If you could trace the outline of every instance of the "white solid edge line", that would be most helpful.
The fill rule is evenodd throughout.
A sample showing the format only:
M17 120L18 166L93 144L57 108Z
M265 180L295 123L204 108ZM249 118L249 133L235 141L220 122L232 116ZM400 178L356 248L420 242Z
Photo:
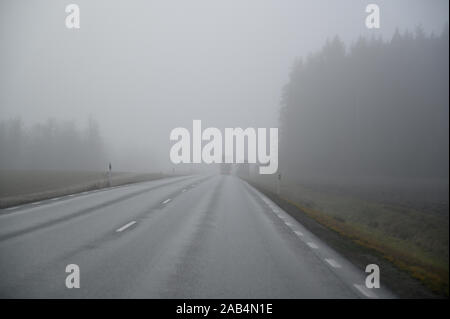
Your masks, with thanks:
M171 201L170 197L169 199L167 199L162 203L164 204L169 203L167 202Z
M308 242L307 244L310 248L315 249L319 248L318 247L315 243L311 242Z
M338 263L333 259L329 259L325 258L325 260L331 267L336 268L341 268L341 265Z
M377 296L373 293L369 291L364 287L363 286L358 284L354 284L354 287L358 289L358 291L359 291L365 296L369 298L377 298Z
M116 232L121 232L131 226L135 224L136 222L137 221L132 221L123 226L117 229Z

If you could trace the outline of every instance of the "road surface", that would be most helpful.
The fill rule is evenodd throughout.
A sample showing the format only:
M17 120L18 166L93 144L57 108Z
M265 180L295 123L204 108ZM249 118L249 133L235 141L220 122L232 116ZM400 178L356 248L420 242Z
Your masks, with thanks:
M394 297L386 290L365 288L365 271L357 268L322 242L261 193L245 182L234 176L192 176L171 178L83 193L6 209L0 211L0 297L7 298L246 298L389 298ZM66 284L66 267L70 264L77 264L80 270L80 288L67 289Z

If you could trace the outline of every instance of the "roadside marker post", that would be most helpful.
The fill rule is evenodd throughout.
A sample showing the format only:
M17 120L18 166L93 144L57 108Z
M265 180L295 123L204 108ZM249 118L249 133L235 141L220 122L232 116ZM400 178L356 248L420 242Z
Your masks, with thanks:
M277 195L280 195L280 189L281 177L281 173L278 174L277 183Z

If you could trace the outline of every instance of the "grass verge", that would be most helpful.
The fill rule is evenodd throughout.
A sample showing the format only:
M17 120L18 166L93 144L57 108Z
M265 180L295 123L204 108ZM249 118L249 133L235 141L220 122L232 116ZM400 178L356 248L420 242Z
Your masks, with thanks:
M109 183L105 172L64 171L39 171L0 171L0 208L5 208L67 195L87 191L109 187L158 179L168 177L162 174L114 172Z
M287 199L282 199L287 201L321 224L341 235L351 240L357 244L375 251L392 263L398 268L407 272L413 277L421 281L435 293L448 296L449 292L449 277L448 268L441 261L437 260L429 254L399 239L377 233L364 230L361 226L344 222L333 217L316 210L308 208Z
M302 203L298 200L278 196L261 184L251 183L264 193L311 231L349 259L363 268L369 263L377 263L383 271L384 281L394 293L403 298L425 298L448 297L449 291L449 281L448 256L441 256L438 252L442 251L441 247L434 249L422 244L424 240L419 236L413 240L409 237L401 238L390 235L383 226L383 222L393 224L392 220L408 226L417 228L422 219L418 219L417 212L410 212L400 215L396 214L390 215L384 211L362 222L362 217L354 213L355 209L346 214L332 214L316 208L315 202L308 201ZM444 232L448 235L448 229L443 231L444 226L437 229L438 225L431 226L423 224L424 232ZM380 212L380 207L374 204L373 209ZM429 234L424 238L432 238ZM362 202L358 202L359 209ZM347 202L346 209L350 208ZM439 222L439 217L435 222Z

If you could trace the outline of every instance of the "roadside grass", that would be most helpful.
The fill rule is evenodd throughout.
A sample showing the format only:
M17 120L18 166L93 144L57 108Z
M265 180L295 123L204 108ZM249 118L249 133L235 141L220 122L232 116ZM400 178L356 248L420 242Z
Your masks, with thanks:
M372 250L399 268L419 280L434 292L444 296L449 296L449 248L448 231L449 227L448 214L444 216L425 212L413 208L364 200L350 196L331 194L324 192L312 191L306 187L296 185L283 188L283 199L295 206L322 225L353 241L357 244Z
M29 171L9 170L11 171L0 170L0 208L4 208L71 194L108 187L151 180L165 177L161 174L114 172L111 177L111 185L109 185L106 172L66 171L47 171L37 170Z
M313 180L303 183L285 179L281 186L279 195L275 195L277 188L277 180L272 176L255 175L248 180L259 188L268 192L289 206L294 207L308 218L320 225L361 248L361 252L352 257L350 252L349 257L363 260L372 256L385 261L413 279L435 295L449 297L449 214L448 181L410 180L377 180L359 181L351 183L337 180ZM401 282L391 283L403 296L426 296L411 282L407 282L406 278ZM390 281L401 277L388 270ZM408 287L417 290L407 293Z
M41 192L70 187L71 186L95 183L100 184L106 181L106 172L69 171L57 171L35 170L0 170L0 198L4 198Z

